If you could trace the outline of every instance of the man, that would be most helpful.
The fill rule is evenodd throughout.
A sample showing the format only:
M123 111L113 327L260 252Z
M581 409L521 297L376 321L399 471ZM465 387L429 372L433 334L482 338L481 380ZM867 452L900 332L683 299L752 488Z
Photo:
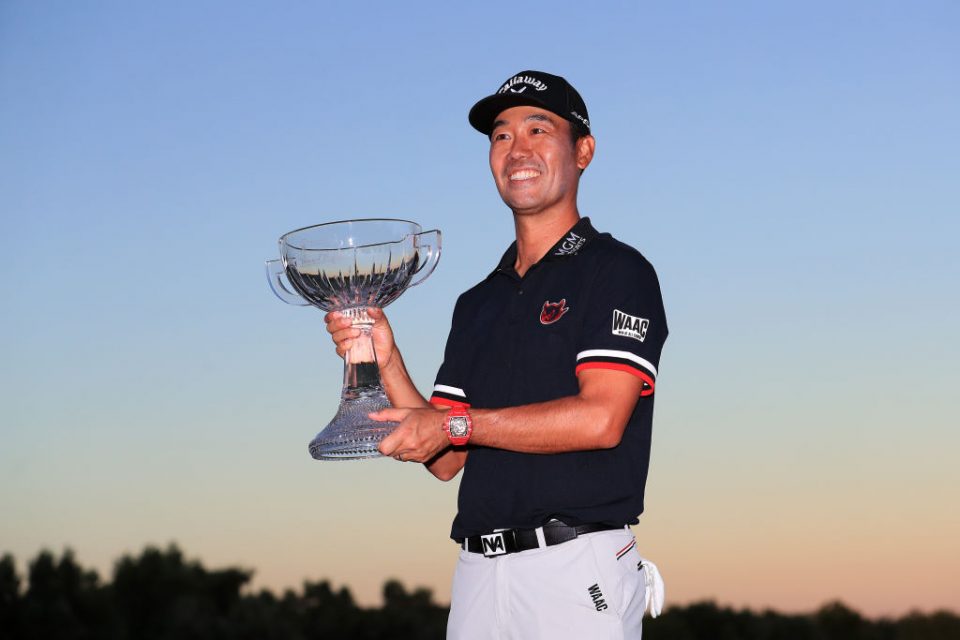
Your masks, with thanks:
M657 363L668 332L655 270L637 251L596 230L577 210L578 180L593 158L595 147L585 104L575 89L559 76L527 70L507 80L496 93L481 100L469 112L470 125L490 138L489 160L496 188L513 214L516 238L492 273L458 298L442 364L429 402L419 394L406 371L384 313L372 309L374 342L385 388L394 408L371 415L376 419L400 421L398 428L380 444L381 452L398 460L421 462L437 477L447 481L464 469L452 537L463 546L453 584L448 638L637 638L647 599L662 600L662 585L654 567L639 556L629 527L641 512L648 465ZM336 313L327 315L328 328L342 356L359 332Z

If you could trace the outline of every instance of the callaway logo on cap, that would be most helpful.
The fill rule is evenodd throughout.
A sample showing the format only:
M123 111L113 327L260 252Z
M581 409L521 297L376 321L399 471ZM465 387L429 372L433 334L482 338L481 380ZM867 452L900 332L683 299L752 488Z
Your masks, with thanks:
M496 116L506 109L517 106L538 106L571 122L585 135L590 134L590 125L586 107L580 95L564 78L543 72L529 70L520 72L505 81L495 93L477 102L469 112L469 122L475 129L489 136Z

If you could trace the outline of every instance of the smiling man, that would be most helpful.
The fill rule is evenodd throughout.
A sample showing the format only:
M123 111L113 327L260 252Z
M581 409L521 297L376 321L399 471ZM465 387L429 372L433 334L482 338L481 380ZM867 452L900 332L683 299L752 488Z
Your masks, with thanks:
M560 76L526 70L509 78L494 94L479 101L469 112L470 125L489 137L489 163L497 189L513 216L516 237L492 273L458 298L442 364L429 402L419 394L406 370L384 313L372 309L374 339L385 388L394 407L372 416L401 423L381 444L381 452L404 462L420 462L439 479L448 480L464 470L451 537L462 547L453 585L448 638L640 638L642 615L651 601L655 616L662 601L662 584L655 566L639 556L630 526L639 522L648 468L657 367L668 331L656 272L638 251L593 228L589 219L581 217L577 203L579 180L596 152L586 107L578 92ZM328 314L326 323L341 356L359 333L337 314Z

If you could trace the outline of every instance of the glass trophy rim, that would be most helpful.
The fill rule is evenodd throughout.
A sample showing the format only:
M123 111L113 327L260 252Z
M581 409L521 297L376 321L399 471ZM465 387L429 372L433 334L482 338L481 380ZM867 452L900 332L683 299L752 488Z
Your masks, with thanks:
M354 218L304 226L287 232L280 236L278 242L281 247L282 256L284 246L303 251L339 251L373 247L401 242L412 235L418 235L423 233L422 226L414 221L397 218ZM409 224L420 231L405 235L400 238L388 241L369 243L344 247L312 248L291 243L288 238L294 234L323 227L354 222L396 222Z

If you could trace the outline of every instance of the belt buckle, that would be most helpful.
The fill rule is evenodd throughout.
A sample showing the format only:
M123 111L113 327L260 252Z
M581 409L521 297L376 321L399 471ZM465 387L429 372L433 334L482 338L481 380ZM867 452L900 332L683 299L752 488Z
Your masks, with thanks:
M486 557L491 557L507 554L504 533L502 532L485 535L480 535L483 555Z

